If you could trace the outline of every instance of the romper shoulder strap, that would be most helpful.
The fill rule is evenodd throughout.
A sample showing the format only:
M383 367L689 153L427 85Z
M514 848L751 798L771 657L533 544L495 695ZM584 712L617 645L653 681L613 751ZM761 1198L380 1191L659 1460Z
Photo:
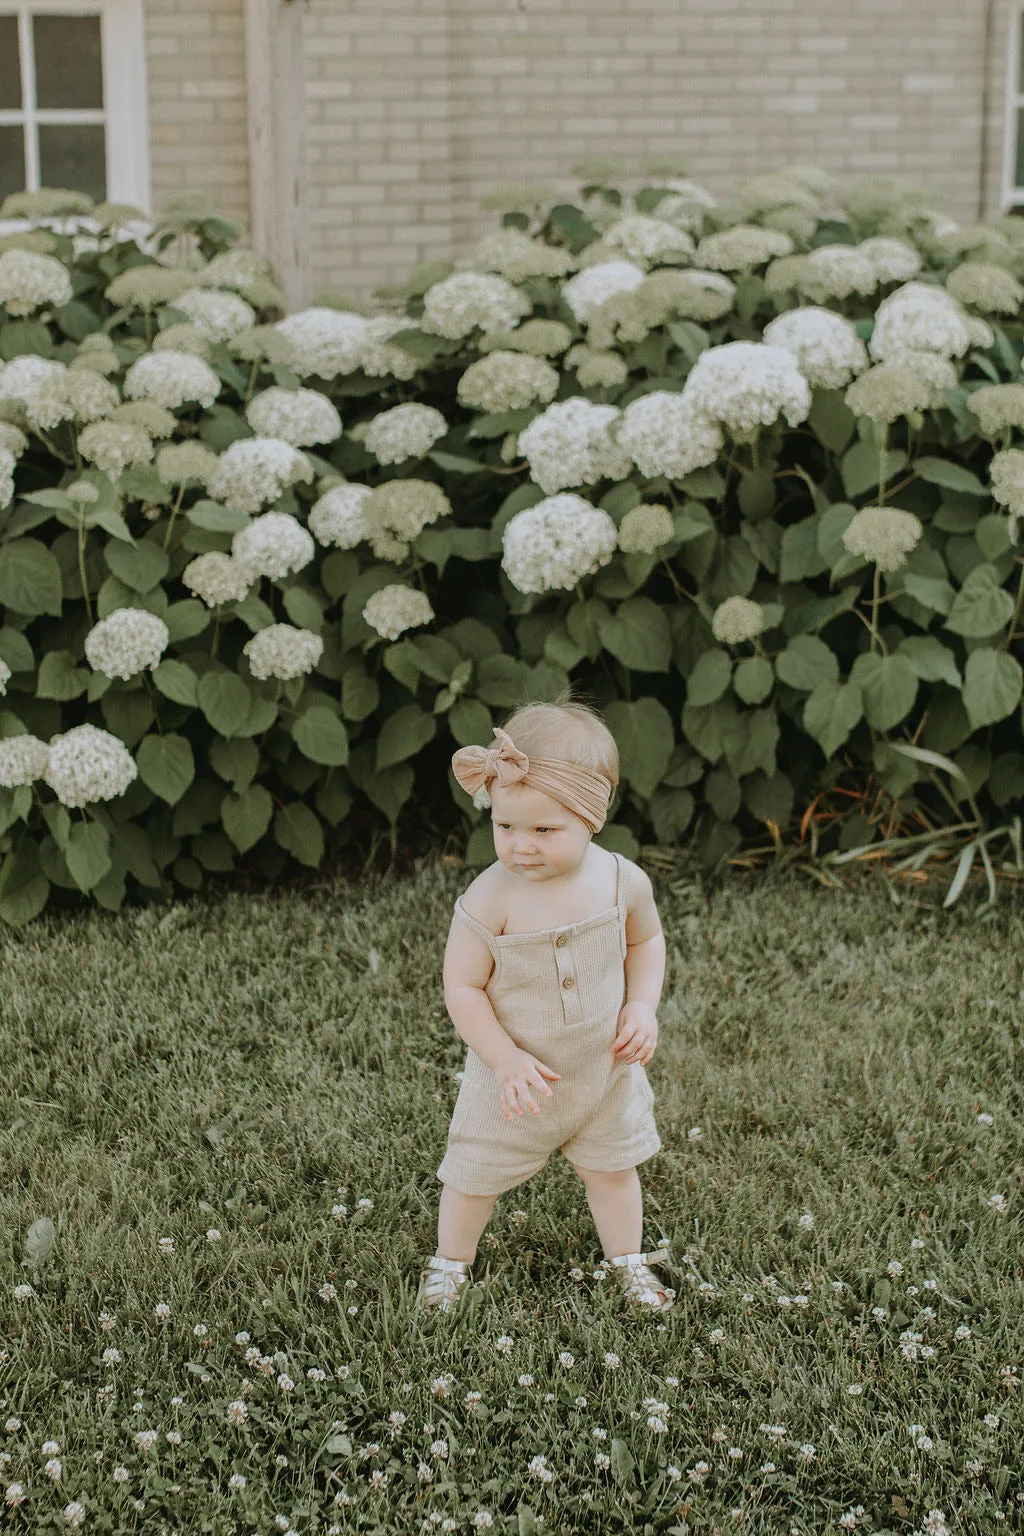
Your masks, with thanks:
M627 914L628 871L624 857L616 851L615 855L618 865L617 896L617 904L620 932L625 946L625 929Z
M477 933L489 946L495 935L483 924L464 909L461 896L456 901L453 913Z

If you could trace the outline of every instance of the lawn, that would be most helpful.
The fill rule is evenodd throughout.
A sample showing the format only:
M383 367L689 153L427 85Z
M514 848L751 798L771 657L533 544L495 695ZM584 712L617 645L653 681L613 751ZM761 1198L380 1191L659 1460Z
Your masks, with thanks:
M894 898L883 879L844 871L845 889L826 890L792 869L706 879L684 856L649 867L669 948L657 1051L649 1068L664 1149L642 1168L646 1249L668 1238L677 1304L665 1317L632 1315L612 1282L596 1276L601 1250L580 1183L557 1151L541 1175L500 1198L458 1312L412 1317L420 1264L436 1247L437 1167L465 1053L444 1008L440 967L453 903L473 875L452 859L422 858L411 875L310 880L307 887L108 914L57 915L0 935L0 1475L4 1528L20 1532L371 1532L646 1533L1004 1532L1024 1530L1022 1232L1022 903L1009 897L984 922L971 921L967 895L942 911L942 887Z

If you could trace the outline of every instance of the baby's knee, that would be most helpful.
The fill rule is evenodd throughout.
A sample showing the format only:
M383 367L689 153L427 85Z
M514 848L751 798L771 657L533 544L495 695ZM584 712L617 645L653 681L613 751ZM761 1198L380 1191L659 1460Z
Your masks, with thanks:
M615 1187L629 1182L635 1176L636 1170L634 1166L624 1170L609 1171L592 1169L571 1163L584 1184L602 1187Z

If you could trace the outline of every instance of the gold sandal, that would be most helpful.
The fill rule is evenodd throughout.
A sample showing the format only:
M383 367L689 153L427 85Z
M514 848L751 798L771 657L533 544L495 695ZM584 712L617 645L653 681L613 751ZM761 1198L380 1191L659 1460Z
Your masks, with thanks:
M421 1273L419 1289L416 1300L416 1308L438 1307L444 1311L449 1311L454 1306L460 1290L468 1280L471 1261L460 1261L434 1255L427 1258Z
M649 1307L659 1312L665 1312L673 1306L676 1293L674 1289L663 1284L648 1266L668 1260L668 1245L648 1253L632 1253L614 1257L603 1261L616 1276L627 1298L636 1307Z

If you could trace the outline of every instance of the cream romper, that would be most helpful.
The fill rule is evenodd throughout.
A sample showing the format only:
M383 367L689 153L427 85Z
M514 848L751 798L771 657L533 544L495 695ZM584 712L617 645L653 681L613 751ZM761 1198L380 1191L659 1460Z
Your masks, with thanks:
M454 912L490 946L495 967L484 989L498 1021L515 1043L562 1076L547 1081L552 1097L530 1086L539 1114L527 1109L506 1119L501 1108L495 1074L470 1047L449 1130L446 1154L436 1172L441 1181L466 1194L499 1194L525 1181L542 1168L555 1148L582 1167L599 1171L623 1171L653 1156L662 1146L653 1115L654 1093L642 1064L625 1062L612 1055L618 1017L626 996L626 864L618 853L617 906L553 929L495 935L456 902Z

